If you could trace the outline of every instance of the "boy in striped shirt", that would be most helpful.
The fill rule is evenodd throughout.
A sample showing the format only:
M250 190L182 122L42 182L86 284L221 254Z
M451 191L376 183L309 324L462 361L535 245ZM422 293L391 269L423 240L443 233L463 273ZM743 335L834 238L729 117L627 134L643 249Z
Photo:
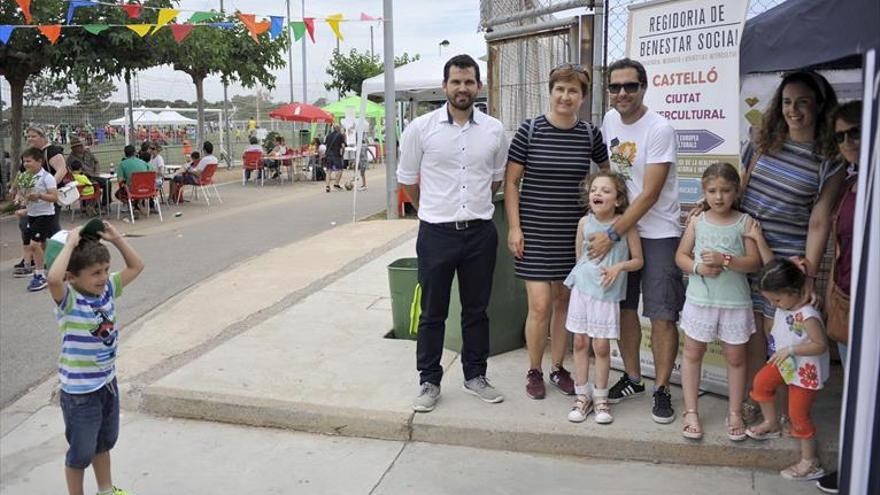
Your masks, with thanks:
M55 313L63 339L58 371L61 387L60 401L65 424L65 435L69 444L64 464L69 495L82 495L85 468L92 464L100 495L122 495L126 493L112 485L110 451L117 440L119 429L119 400L115 374L115 364L119 334L115 309L115 298L120 296L123 288L133 281L143 269L143 261L111 224L103 221L103 230L96 233L100 238L80 235L81 227L70 231L65 245L52 264L47 277L49 291L56 305ZM123 256L126 266L121 272L110 273L110 252L100 239L113 244Z

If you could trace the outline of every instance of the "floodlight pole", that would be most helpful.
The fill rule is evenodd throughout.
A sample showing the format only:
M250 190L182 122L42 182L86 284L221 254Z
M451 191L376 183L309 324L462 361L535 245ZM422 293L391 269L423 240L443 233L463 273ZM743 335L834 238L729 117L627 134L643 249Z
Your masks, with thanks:
M386 171L386 215L388 219L395 219L399 216L397 200L397 181L396 177L397 159L396 113L395 96L393 20L393 0L383 0L384 75L385 123L385 142L384 140Z
M301 103L308 104L309 102L307 95L308 90L307 89L306 52L306 41L304 36L301 43L302 47L302 69L303 99ZM302 11L303 23L305 18L305 0L302 0L301 4L302 6Z
M223 113L221 119L222 130L221 131L221 135L225 137L225 142L229 149L226 152L226 157L227 169L231 168L233 163L232 158L233 148L229 131L228 95L228 85L224 76L223 85ZM220 0L220 10L221 14L225 15L224 6L224 1Z

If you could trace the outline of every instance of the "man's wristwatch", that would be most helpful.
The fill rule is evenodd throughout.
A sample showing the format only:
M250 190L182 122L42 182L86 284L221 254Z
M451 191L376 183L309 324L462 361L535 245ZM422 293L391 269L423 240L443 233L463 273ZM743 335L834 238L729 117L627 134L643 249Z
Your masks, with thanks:
M617 242L621 240L621 236L614 230L613 226L609 226L606 232L609 237L612 241Z

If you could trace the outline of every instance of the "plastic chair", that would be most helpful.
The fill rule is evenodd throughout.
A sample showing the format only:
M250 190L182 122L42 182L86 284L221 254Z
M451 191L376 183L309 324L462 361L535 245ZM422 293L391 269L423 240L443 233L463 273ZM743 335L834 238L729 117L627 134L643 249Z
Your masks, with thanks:
M213 177L217 169L217 164L208 164L198 177L195 184L182 184L181 187L185 187L187 185L193 186L193 193L194 199L198 199L200 191L204 196L207 204L210 206L210 200L206 189L209 185L214 193L217 200L222 204L222 200L216 187L213 180ZM178 194L178 204L182 196L182 192Z
M287 177L290 182L293 182L294 160L297 158L291 157L290 153L288 153L287 158L280 160L280 166L286 168L287 168ZM282 183L284 180L282 174Z
M246 170L257 171L260 177L261 185L263 187L265 175L262 159L263 152L256 150L251 151L248 151L243 154L242 185L246 184L245 180L246 176Z
M146 171L142 172L136 172L131 175L131 183L123 185L127 192L127 198L131 223L135 222L133 207L133 200L146 200L153 199L160 217L160 221L164 221L161 210L161 203L159 200L159 192L156 186L156 171ZM121 207L121 203L117 203L117 219L120 219ZM149 217L149 205L146 212Z
M102 217L102 208L101 204L102 198L102 189L99 183L95 182L92 186L94 190L93 194L89 195L84 195L83 190L88 186L82 185L77 186L80 196L75 204L79 207L75 209L72 204L70 208L71 212L71 220L74 220L76 211L82 211L82 201L87 200L97 201L98 213L99 217Z

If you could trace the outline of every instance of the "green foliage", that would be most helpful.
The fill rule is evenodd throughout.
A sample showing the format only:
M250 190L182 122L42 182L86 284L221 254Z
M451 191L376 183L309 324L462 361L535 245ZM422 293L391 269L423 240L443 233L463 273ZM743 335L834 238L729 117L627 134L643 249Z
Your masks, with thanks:
M25 171L16 175L13 181L13 187L22 195L27 195L30 190L34 187L35 183L35 175L29 171Z
M25 84L23 98L25 107L32 107L42 105L49 103L62 101L69 94L67 82L64 78L53 75L49 70L45 70L28 78Z
M360 53L354 47L347 55L335 50L326 70L327 74L331 76L331 82L323 84L326 90L337 90L340 95L360 94L363 81L367 79L383 73L384 69L381 59L378 55L370 56L369 52ZM411 56L406 52L399 57L395 57L394 64L397 67L420 59L420 55Z
M95 107L104 103L117 89L111 79L105 78L96 78L88 84L78 86L75 97L79 106L86 107Z

